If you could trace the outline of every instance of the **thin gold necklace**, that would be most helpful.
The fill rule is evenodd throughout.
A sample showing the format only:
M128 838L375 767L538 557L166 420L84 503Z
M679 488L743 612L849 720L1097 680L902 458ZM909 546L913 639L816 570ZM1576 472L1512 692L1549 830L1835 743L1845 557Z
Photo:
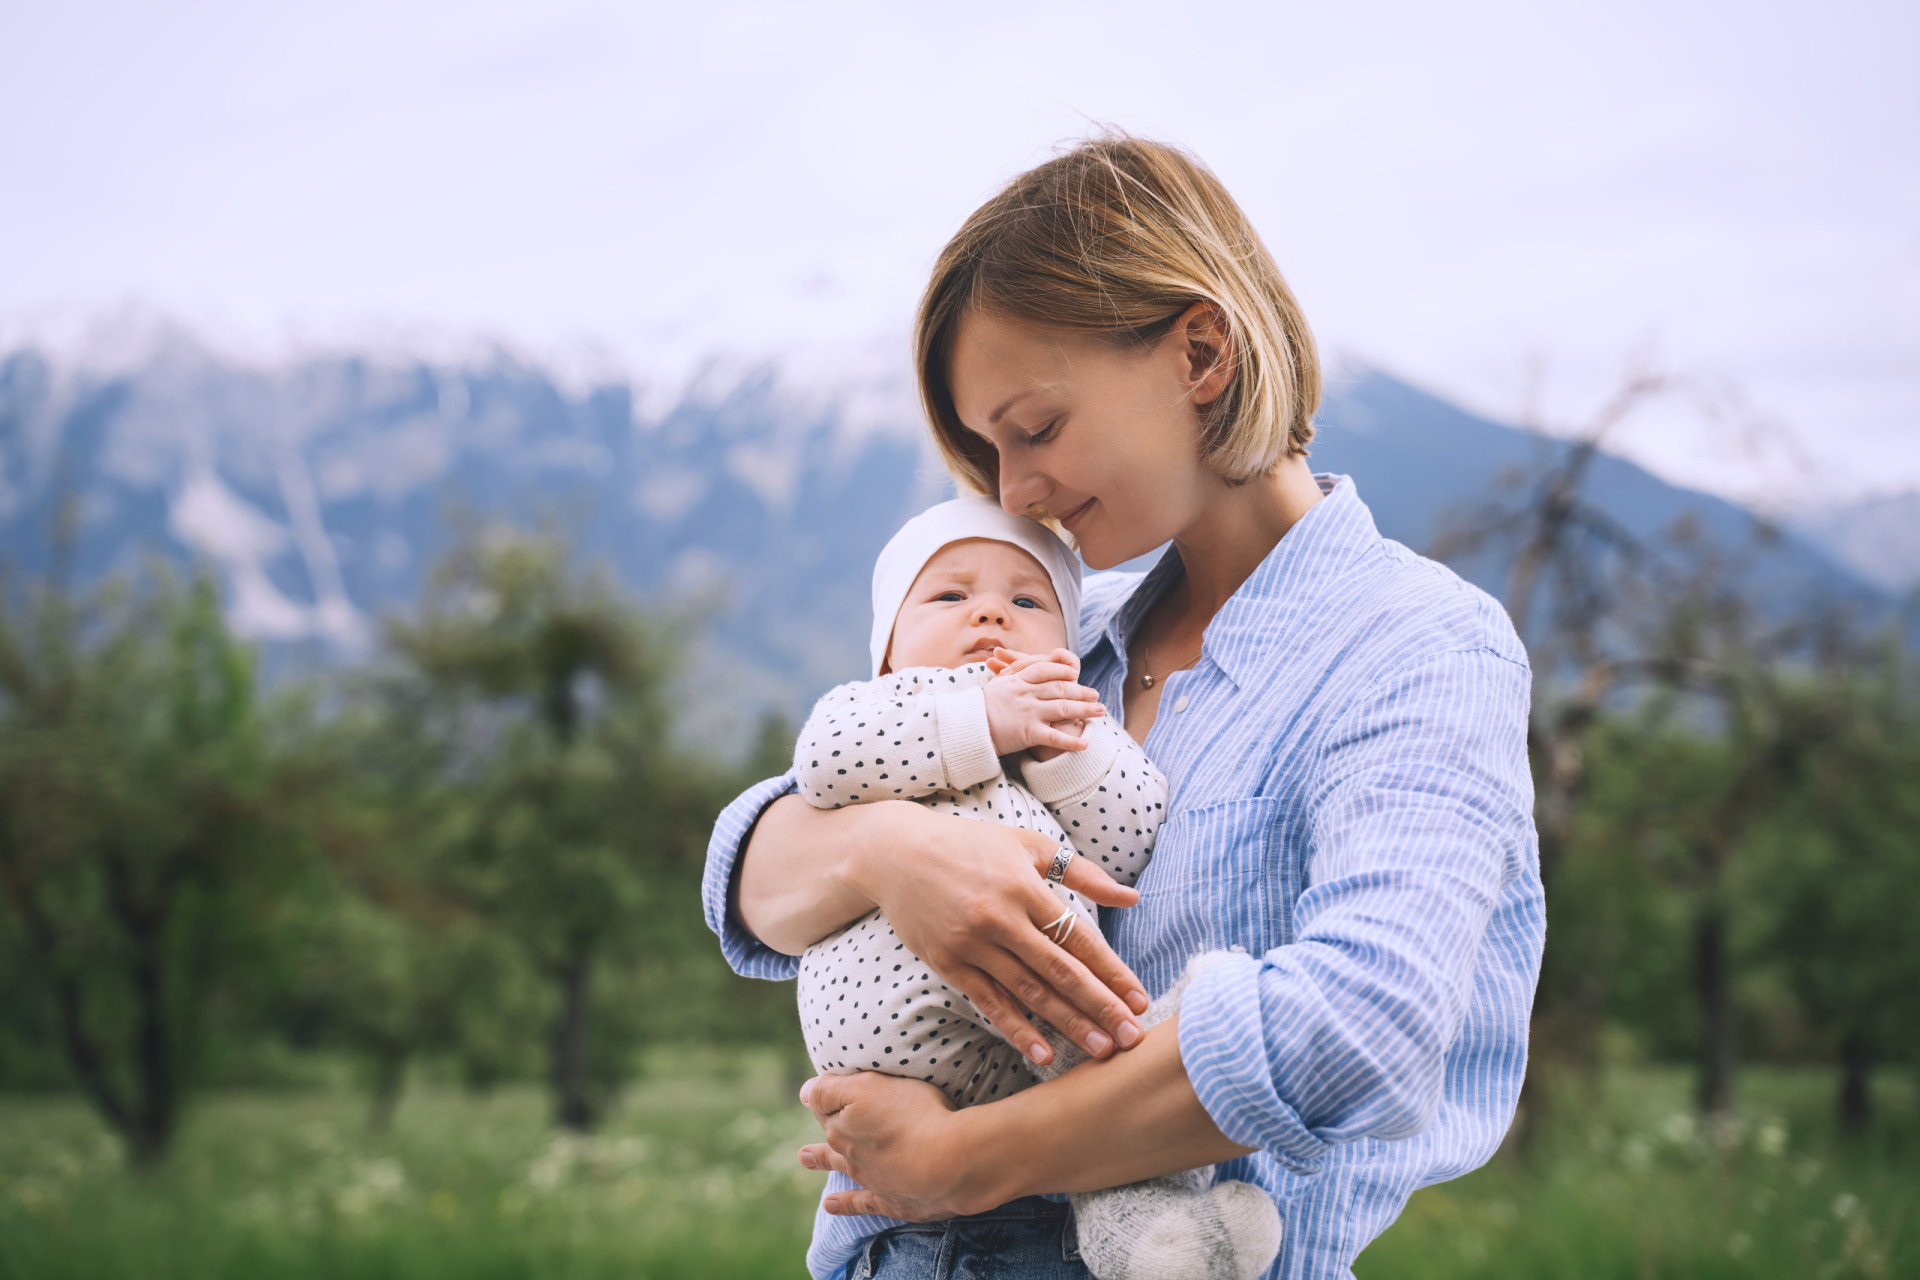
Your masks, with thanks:
M1151 651L1150 646L1143 646L1141 685L1142 689L1152 689L1157 679L1150 671L1150 661ZM1204 645L1185 663L1169 671L1166 675L1189 669L1197 662L1204 652Z

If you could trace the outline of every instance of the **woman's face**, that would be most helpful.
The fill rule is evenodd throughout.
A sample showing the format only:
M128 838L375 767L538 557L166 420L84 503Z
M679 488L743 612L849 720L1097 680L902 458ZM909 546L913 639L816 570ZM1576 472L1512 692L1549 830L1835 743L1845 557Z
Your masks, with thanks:
M1124 350L1098 338L1067 333L997 316L967 313L956 330L948 374L955 407L962 424L993 444L998 456L1001 506L1011 513L1026 514L1039 507L1074 535L1084 561L1094 569L1108 568L1152 550L1194 524L1225 483L1199 460L1199 407L1217 396L1226 382L1202 316L1198 329L1187 324L1196 307L1159 342L1143 351Z

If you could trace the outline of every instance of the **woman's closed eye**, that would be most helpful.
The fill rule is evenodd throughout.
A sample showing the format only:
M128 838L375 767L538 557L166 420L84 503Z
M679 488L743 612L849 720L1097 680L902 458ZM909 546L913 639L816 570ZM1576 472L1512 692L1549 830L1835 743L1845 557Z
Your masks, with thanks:
M1064 417L1055 417L1039 430L1026 436L1026 441L1031 447L1047 443L1056 438L1063 422Z

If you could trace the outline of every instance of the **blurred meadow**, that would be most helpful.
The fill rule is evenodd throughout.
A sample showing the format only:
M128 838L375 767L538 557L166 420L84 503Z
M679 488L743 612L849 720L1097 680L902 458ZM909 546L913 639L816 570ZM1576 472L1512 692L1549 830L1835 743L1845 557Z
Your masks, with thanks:
M368 1129L361 1099L346 1090L222 1091L201 1103L164 1179L129 1174L112 1136L77 1102L8 1100L0 1110L0 1274L27 1277L430 1277L799 1276L819 1182L791 1159L812 1120L794 1104L771 1054L652 1057L614 1119L591 1136L552 1129L540 1090L515 1084L480 1097L446 1082L421 1087L387 1133ZM1803 1068L1757 1068L1743 1083L1740 1120L1704 1127L1690 1108L1683 1071L1621 1066L1569 1091L1570 1114L1526 1156L1509 1154L1461 1180L1417 1193L1398 1223L1361 1257L1360 1280L1497 1275L1612 1277L1897 1277L1920 1269L1915 1168L1920 1140L1910 1073L1886 1074L1877 1082L1885 1117L1871 1138L1841 1139L1832 1128L1829 1073Z

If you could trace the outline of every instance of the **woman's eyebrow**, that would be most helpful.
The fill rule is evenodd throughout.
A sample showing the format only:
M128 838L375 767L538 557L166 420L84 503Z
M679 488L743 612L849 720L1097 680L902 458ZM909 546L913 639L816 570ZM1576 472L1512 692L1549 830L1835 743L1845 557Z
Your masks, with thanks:
M1014 393L989 415L988 422L996 425L1015 403L1038 393L1038 388L1029 388Z

